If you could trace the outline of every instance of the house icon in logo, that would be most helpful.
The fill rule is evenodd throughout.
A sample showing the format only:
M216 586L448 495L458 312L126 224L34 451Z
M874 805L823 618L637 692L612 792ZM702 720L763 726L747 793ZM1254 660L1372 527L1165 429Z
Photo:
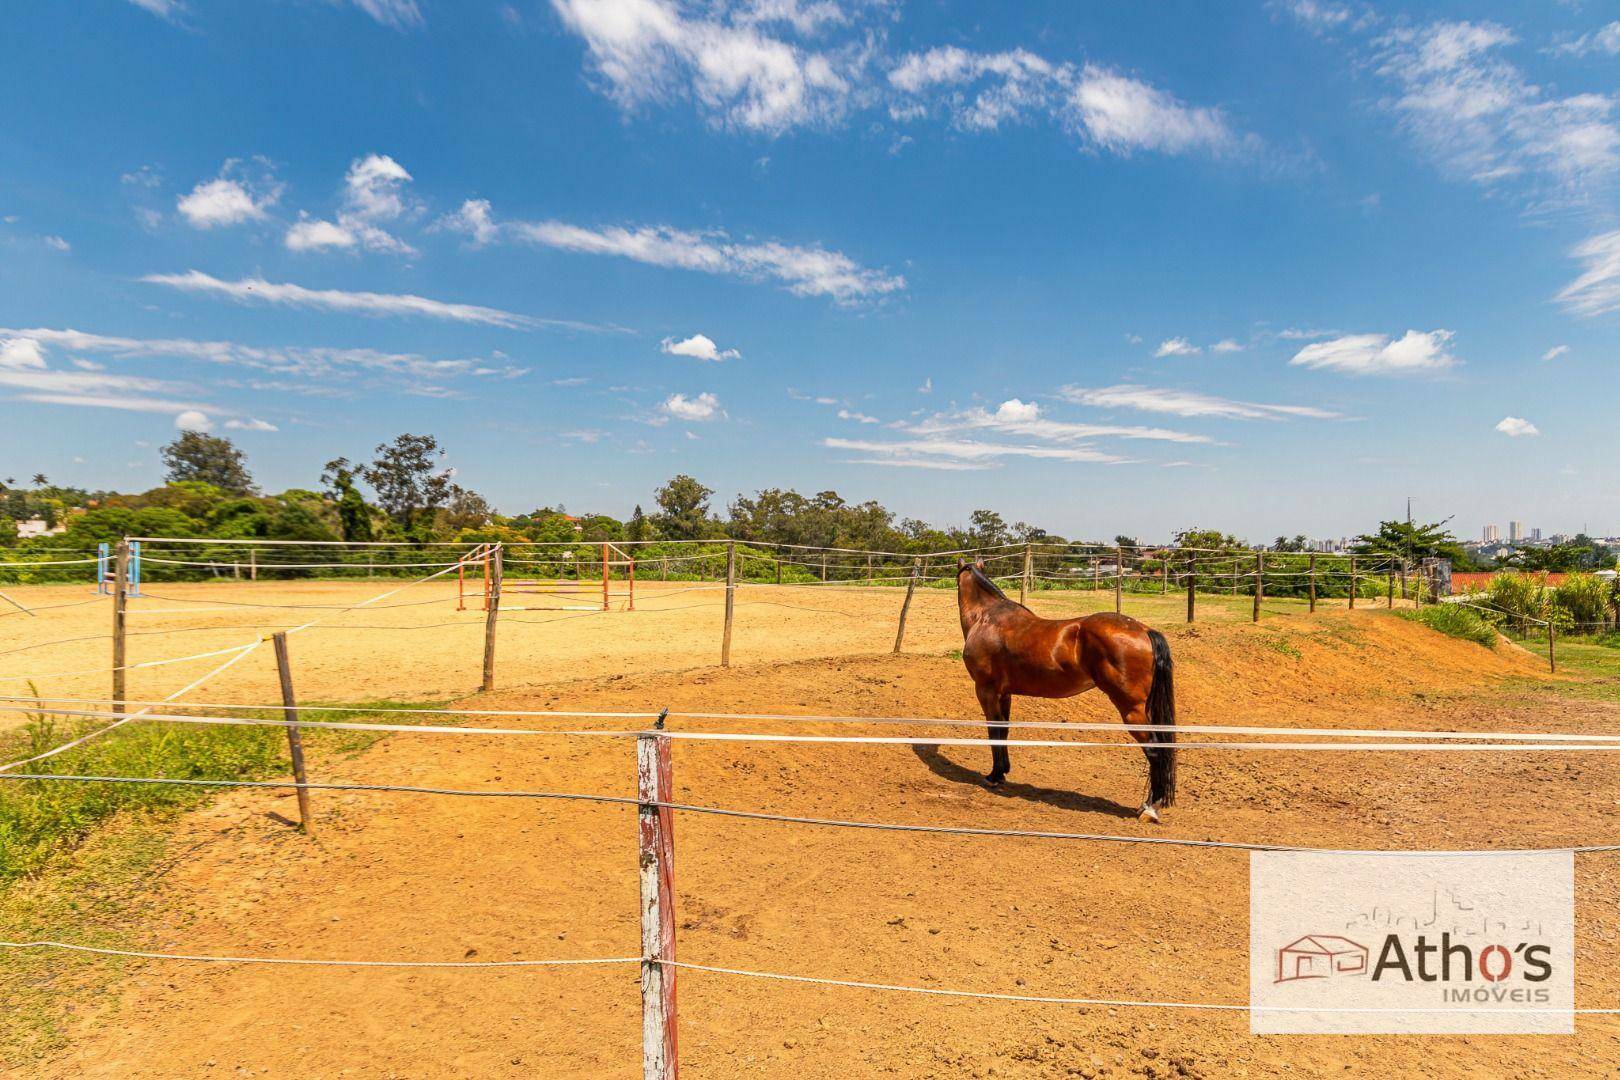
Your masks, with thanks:
M1316 934L1308 934L1278 949L1276 983L1307 979L1318 979L1338 975L1360 975L1367 973L1369 952L1365 946L1343 936Z

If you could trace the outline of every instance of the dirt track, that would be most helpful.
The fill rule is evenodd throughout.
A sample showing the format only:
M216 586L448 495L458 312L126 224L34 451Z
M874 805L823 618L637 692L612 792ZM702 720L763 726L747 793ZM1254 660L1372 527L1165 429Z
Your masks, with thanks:
M677 822L680 957L688 961L788 973L1033 994L1220 1002L1246 1001L1247 861L1241 852L862 832L681 815ZM430 959L622 956L637 953L633 812L625 807L369 794L319 795L320 837L308 841L282 825L290 797L238 791L185 818L144 942L170 951ZM1608 757L1183 753L1181 802L1157 832L1130 817L1144 780L1137 751L1015 751L1011 783L992 793L977 781L989 755L979 749L689 744L676 746L677 800L812 816L1379 847L1533 845L1620 839L1619 771ZM1620 1053L1615 1017L1582 1017L1576 1038L1251 1038L1245 1014L999 1004L776 983L690 972L680 976L681 1059L688 1076L1084 1076L1607 1075ZM146 964L132 969L118 1004L82 1019L72 1051L34 1071L40 1076L637 1076L640 1018L634 967L446 973ZM1489 653L1384 616L1355 614L1221 627L1172 628L1183 722L1620 729L1617 709L1491 694L1498 677L1536 671L1533 657ZM975 716L970 686L949 657L918 655L747 665L729 672L624 675L488 696L490 707L673 708L837 714ZM620 742L399 735L354 759L315 762L323 779L632 793L632 749ZM1580 857L1579 1001L1620 1005L1614 855ZM1073 702L1018 702L1017 718L1105 719L1107 703L1090 694Z

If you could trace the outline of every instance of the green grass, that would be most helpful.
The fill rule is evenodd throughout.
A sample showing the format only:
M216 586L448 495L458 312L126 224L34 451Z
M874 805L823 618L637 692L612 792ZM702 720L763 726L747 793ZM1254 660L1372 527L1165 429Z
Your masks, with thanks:
M67 753L16 771L39 773L220 780L259 779L290 774L285 729L279 727L211 726L136 721ZM170 812L198 804L216 791L210 788L155 784L121 784L47 780L7 780L0 783L0 890L8 883L39 872L85 839L96 826L123 812ZM73 720L42 711L30 715L27 725L0 738L0 759L11 760L39 753L107 723L106 719ZM305 731L306 753L317 763L322 755L351 753L377 740L374 732ZM309 721L352 719L361 714L304 708L300 716ZM370 708L401 707L391 703L371 703Z
M155 784L103 784L75 781L13 780L0 782L0 939L15 941L49 938L105 947L139 947L128 935L154 900L153 882L170 863L174 815L217 795L219 789ZM210 726L134 722L31 769L56 774L155 776L191 779L260 779L290 775L285 728ZM116 983L137 962L40 950L7 953L0 967L0 1074L51 1054L66 1045L75 1011L116 1001ZM11 760L57 746L107 720L70 720L41 711L32 715L25 727L0 734L0 760ZM384 737L382 733L304 730L305 751L318 777L335 757L347 757ZM367 713L303 708L300 715L307 721L363 719ZM434 707L437 703L374 702L360 708ZM412 723L412 716L377 715L394 723Z
M1497 636L1496 629L1474 610L1459 605L1442 604L1410 609L1400 609L1397 613L1400 617L1421 623L1443 634L1489 647L1494 648Z

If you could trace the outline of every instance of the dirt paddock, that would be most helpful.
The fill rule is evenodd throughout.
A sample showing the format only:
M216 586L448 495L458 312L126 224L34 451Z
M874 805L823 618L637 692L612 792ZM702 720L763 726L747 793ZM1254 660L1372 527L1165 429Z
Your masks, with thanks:
M681 814L676 821L679 958L692 963L809 976L1034 995L1212 1003L1247 1002L1247 855L1240 851L861 831ZM1180 800L1157 829L1134 820L1145 772L1135 749L1015 749L1009 783L985 788L986 748L678 742L674 760L677 801L812 817L1379 848L1513 847L1620 841L1620 765L1608 754L1182 752ZM181 817L136 938L151 950L238 955L463 960L634 956L638 951L634 809L613 805L350 792L316 794L317 834L309 839L286 827L287 793L232 791ZM86 1000L72 1022L70 1048L23 1071L34 1076L637 1076L641 1067L636 967L404 971L140 963L125 966L115 993ZM1610 1075L1620 1057L1620 1017L1581 1016L1575 1037L1250 1037L1247 1013L998 1003L681 972L680 1060L687 1076L1117 1077ZM487 708L698 711L977 718L971 685L949 651L961 642L949 594L919 594L905 656L890 656L898 594L841 593L833 616L829 594L781 590L781 608L740 606L735 668L712 668L720 608L578 619L531 638L502 629L502 690L472 700ZM1275 616L1253 626L1212 612L1195 628L1168 621L1183 723L1620 731L1620 708L1524 690L1543 678L1541 662L1506 645L1494 652L1376 612ZM634 747L620 739L401 734L356 755L313 760L318 780L634 794ZM311 637L297 647L301 684L327 700L462 695L478 669L475 633ZM1578 856L1578 1004L1620 1007L1618 854ZM1071 702L1015 702L1014 719L1112 720L1106 701L1088 694ZM247 700L266 691L259 672L231 673L205 700ZM852 734L876 729L755 721L754 730ZM904 724L881 733L939 734Z
M290 638L299 697L311 702L436 701L460 698L480 685L486 616L474 594L460 611L454 580L425 583L350 581L151 583L129 604L128 663L136 665L212 653L253 642L275 630L316 623ZM503 602L497 645L499 681L516 685L707 667L718 662L724 616L724 586L711 582L638 582L635 611L625 611L624 582L614 581L609 612L599 610L600 592L580 594L559 583L509 590ZM740 586L736 600L733 655L739 663L878 653L892 649L904 589L833 586ZM0 614L0 695L27 695L30 680L42 695L107 697L110 681L112 603L86 585L6 587L7 594L40 613L34 619L10 608ZM915 594L907 625L907 651L939 652L961 645L954 593L925 587ZM190 701L279 702L279 687L268 647L208 681ZM162 698L205 674L225 657L211 655L128 671L128 693L134 700ZM1113 608L1112 592L1040 593L1031 606L1053 618ZM1126 610L1154 620L1182 616L1182 598L1128 596ZM1247 617L1246 600L1205 599L1200 618L1211 623ZM1298 603L1277 600L1275 610L1298 610ZM398 589L369 606L355 606Z

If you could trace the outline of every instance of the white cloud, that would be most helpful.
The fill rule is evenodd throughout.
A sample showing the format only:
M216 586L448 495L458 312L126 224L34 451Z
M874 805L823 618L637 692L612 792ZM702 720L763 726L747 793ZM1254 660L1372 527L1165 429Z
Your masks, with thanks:
M303 219L290 226L284 238L284 244L289 250L301 252L329 248L353 248L357 242L355 235L349 230L334 223L322 220Z
M1192 344L1186 338L1177 337L1164 340L1155 351L1154 357L1183 356L1199 355L1202 351L1200 347Z
M565 26L583 39L593 65L611 96L625 108L683 98L692 100L718 125L774 135L797 126L827 122L841 114L863 57L857 51L823 52L803 49L759 29L769 18L722 19L720 9L713 9L714 17L692 16L671 0L551 0Z
M942 105L960 129L986 132L1039 115L1056 121L1078 134L1088 146L1125 156L1141 150L1175 154L1202 152L1221 154L1245 147L1258 148L1258 140L1238 136L1217 109L1185 105L1168 92L1136 78L1096 64L1077 65L1050 61L1023 48L994 53L975 53L952 45L904 55L887 70L888 85L903 97L889 106L890 119L904 123L930 115L932 105Z
M571 252L622 257L649 265L777 282L798 296L827 296L840 303L853 303L903 291L906 285L904 277L864 267L843 253L816 246L793 246L774 241L738 243L719 230L696 232L665 226L610 226L596 229L555 221L495 223L485 202L471 201L455 214L440 219L439 226L465 233L480 244L499 236Z
M474 245L483 246L496 240L500 231L492 220L490 201L479 199L467 199L456 212L442 217L438 223L439 227L465 234Z
M1028 423L1039 419L1039 406L1034 402L1026 403L1016 398L1005 400L998 408L994 416L997 421L1004 424Z
M370 251L409 256L419 254L414 247L385 229L382 224L419 213L422 206L405 191L412 176L390 156L373 153L352 161L345 178L343 206L335 222L304 217L288 229L283 242L290 251L310 251L334 248L348 250L360 247Z
M1557 345L1546 350L1541 356L1542 362L1550 362L1570 352L1570 347L1566 345Z
M1121 463L1128 460L1089 446L1042 446L993 443L964 439L923 439L888 442L827 438L821 444L829 448L872 454L878 457L857 463L930 468L991 468L997 459L1011 457L1108 464Z
M1352 13L1347 6L1320 0L1291 0L1285 5L1287 10L1303 24L1314 32L1325 33L1342 28L1352 20Z
M878 418L841 407L836 414L839 419L865 424L875 425L881 423Z
M174 425L178 430L187 431L206 432L212 429L212 422L206 414L198 410L187 410L180 413L175 417Z
M1620 229L1588 238L1572 249L1569 255L1584 264L1584 271L1556 295L1556 299L1568 310L1578 315L1591 317L1620 309Z
M1555 55L1585 56L1599 53L1609 56L1620 56L1620 20L1609 23L1597 30L1581 35L1577 38L1554 45L1545 51Z
M26 337L17 338L0 338L0 369L44 369L46 365L41 347L37 340Z
M260 432L276 432L280 429L275 425L257 418L250 417L244 419L232 418L227 420L224 425L227 429Z
M409 29L422 25L425 21L416 0L352 0L355 7L380 24L399 30Z
M207 229L267 220L267 208L279 202L283 186L275 180L268 164L262 159L255 159L251 167L236 158L225 161L217 178L197 183L191 192L177 199L177 210L193 228Z
M671 394L658 408L663 417L692 422L703 422L713 420L724 415L717 398L713 393L703 392L689 398L682 393Z
M932 438L984 430L1056 443L1069 443L1104 438L1203 444L1213 442L1210 437L1171 429L1125 425L1078 423L1051 419L1041 414L1037 406L1012 399L993 413L978 407L955 412L937 413L920 421L899 423L893 426L912 435Z
M918 394L932 394L933 388L931 376L925 378L922 384L917 387Z
M1441 329L1428 332L1409 330L1399 340L1380 334L1348 335L1304 347L1288 362L1292 365L1359 375L1401 375L1440 372L1460 363L1447 350L1454 332Z
M1494 430L1513 438L1540 436L1540 432L1534 424L1523 418L1509 416L1504 418L1496 424Z
M1168 93L1139 80L1088 63L1068 102L1076 123L1091 143L1125 156L1139 149L1174 154L1201 151L1220 154L1236 148L1241 143L1218 109L1186 106Z
M1388 104L1418 145L1448 174L1494 188L1512 181L1520 183L1533 208L1550 209L1587 203L1606 190L1620 166L1620 130L1613 118L1615 99L1604 94L1582 93L1561 97L1530 81L1521 69L1501 56L1501 49L1517 41L1513 32L1496 23L1439 22L1418 28L1401 26L1380 40L1379 71L1395 83L1399 93Z
M65 253L71 251L71 245L67 240L59 236L53 235L47 235L42 238L43 243L54 250Z
M119 359L171 358L240 367L318 383L324 389L335 392L343 382L362 376L401 380L409 387L461 378L512 378L525 372L504 362L500 357L433 359L420 354L390 352L367 348L339 348L323 346L264 347L219 340L129 338L101 335L70 329L37 328L0 330L0 368L4 367L6 337L25 343L16 355L29 362L24 366L43 369L45 346L73 353L99 354ZM71 362L83 371L101 371L102 366L79 356ZM273 385L274 389L295 388L297 383Z
M179 0L128 0L131 4L167 21L177 21L185 10Z
M582 328L584 324L561 324L476 305L440 301L413 295L333 290L314 290L290 283L273 283L261 278L246 278L235 281L226 281L193 269L185 274L151 274L140 278L143 282L165 286L185 292L221 296L241 302L257 301L270 304L373 316L413 316L518 329L530 328L543 322Z
M1247 420L1270 420L1291 418L1336 419L1342 414L1310 406L1278 405L1235 400L1190 391L1125 384L1102 388L1064 387L1057 392L1061 398L1072 403L1103 408L1125 408L1184 417Z
M187 410L211 407L186 399L190 389L182 384L147 378L95 372L47 370L39 368L0 368L0 385L21 392L11 395L17 400L39 403L173 414Z
M412 180L411 174L390 156L373 153L352 162L345 179L346 201L351 212L367 220L391 220L401 217L413 208L404 191L404 185Z
M1242 351L1244 346L1233 339L1228 338L1217 342L1211 348L1213 352L1222 354Z
M697 333L679 342L672 337L665 337L661 343L661 351L666 354L693 358L704 361L717 362L740 358L740 352L734 348L720 350L712 339L701 333Z

